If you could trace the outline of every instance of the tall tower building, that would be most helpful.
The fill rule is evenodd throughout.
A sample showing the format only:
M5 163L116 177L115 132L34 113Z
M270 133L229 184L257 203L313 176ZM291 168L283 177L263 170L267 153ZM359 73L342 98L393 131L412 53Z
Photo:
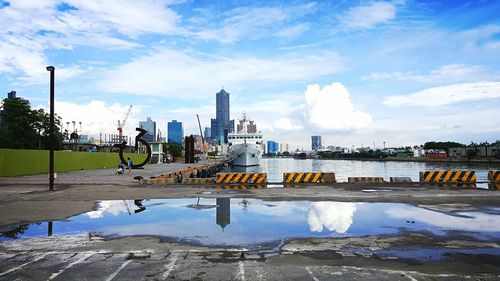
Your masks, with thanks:
M177 120L173 120L170 122L168 122L167 127L168 138L167 141L169 143L176 143L182 145L183 135L183 126L182 122L178 122Z
M230 106L229 93L222 89L216 95L216 118L211 120L211 138L216 140L220 143L227 143L227 137L228 133L234 132L234 120L230 120Z
M156 122L152 121L150 117L149 118L148 116L146 121L140 121L139 123L139 127L145 129L147 132L142 138L147 141L152 142L156 141Z
M322 148L322 137L320 136L311 136L312 145L311 146L312 150L316 151Z

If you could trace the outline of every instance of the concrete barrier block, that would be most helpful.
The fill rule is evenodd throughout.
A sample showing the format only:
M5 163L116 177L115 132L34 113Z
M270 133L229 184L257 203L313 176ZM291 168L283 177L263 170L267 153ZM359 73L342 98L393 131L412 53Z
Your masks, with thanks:
M380 177L348 177L348 182L351 183L385 183L384 178Z
M419 179L421 183L476 183L476 176L475 171L426 171L419 173Z
M292 172L288 173L284 173L283 176L283 182L286 183L314 183L323 182L323 174L325 173L317 172Z
M231 183L256 183L258 184L267 183L267 173L217 173L216 176L216 183L230 184Z
M331 172L329 173L322 173L322 178L324 183L336 183L336 180L335 173Z
M500 184L500 170L493 170L488 172L488 179L489 181L494 183L495 182L499 182Z
M412 179L409 177L390 177L390 182L393 183L412 183Z

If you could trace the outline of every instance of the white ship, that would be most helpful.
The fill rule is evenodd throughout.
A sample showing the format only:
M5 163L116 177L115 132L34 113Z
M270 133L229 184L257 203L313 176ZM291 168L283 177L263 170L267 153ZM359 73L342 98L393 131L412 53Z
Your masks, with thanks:
M252 121L248 119L244 112L237 126L237 133L232 133L228 134L229 149L228 153L230 162L230 165L247 167L250 166L256 166L260 165L263 151L263 138L262 133L257 131L256 124Z

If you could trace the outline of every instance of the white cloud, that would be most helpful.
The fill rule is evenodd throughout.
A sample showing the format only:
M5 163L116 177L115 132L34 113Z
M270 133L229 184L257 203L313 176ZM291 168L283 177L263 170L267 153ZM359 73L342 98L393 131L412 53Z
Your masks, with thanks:
M283 117L284 118L280 118L275 122L274 127L274 128L286 131L302 129L304 127L299 124L293 123L292 122L289 118Z
M136 58L129 63L111 69L105 73L104 77L99 83L99 87L105 92L174 97L184 99L205 98L212 93L206 89L215 89L221 85L229 88L236 88L243 84L257 81L264 82L283 82L287 81L296 82L311 79L340 71L343 67L342 61L335 53L327 52L315 55L305 55L297 58L284 56L272 59L250 56L237 55L233 56L219 56L197 53L197 54L167 49L159 49L148 55Z
M353 216L356 211L356 203L332 202L315 202L310 204L310 208L307 214L307 220L310 231L321 232L325 226L330 231L334 231L338 233L345 233L351 225L353 221Z
M101 132L104 140L104 134L117 134L117 121L123 119L130 105L123 105L118 103L108 104L103 101L95 100L85 104L79 104L70 102L58 101L56 99L55 108L55 113L62 118L62 124L66 130L66 122L77 121L77 128L80 132L78 122L82 122L82 134L98 137ZM128 136L135 137L136 133L135 129L137 126L139 121L136 116L141 113L142 107L134 105L130 116L124 128L123 134ZM72 125L70 124L68 129L73 130Z
M321 88L316 84L308 86L305 95L306 118L311 125L323 130L345 130L365 128L371 124L372 118L370 114L361 111L355 110L348 91L341 83L336 82Z
M255 39L269 37L293 38L298 36L309 29L309 24L304 22L290 27L286 24L291 20L299 18L316 10L316 3L307 3L307 4L282 7L242 7L236 8L221 15L227 17L222 23L222 27L205 28L206 22L202 21L203 25L201 30L194 33L200 38L207 40L216 40L223 43L231 43L245 39ZM200 22L200 20L195 19L191 19L191 22Z
M393 19L394 19L396 12L396 8L393 4L385 2L377 2L367 6L362 6L356 7L352 9L345 15L341 19L343 25L349 28L358 29L362 29L371 28L378 24L384 23Z
M92 219L101 218L104 216L104 213L109 213L115 216L119 215L121 213L127 212L131 210L133 210L132 204L126 200L107 200L99 203L98 208L97 210L88 212L86 213L88 217Z
M372 73L369 75L362 77L363 80L388 80L411 81L428 83L451 82L461 82L469 80L476 80L480 77L485 77L489 74L485 73L486 70L481 66L469 66L458 64L451 64L449 65L445 65L437 69L433 69L427 74L417 74L410 72L384 72Z
M500 82L479 82L475 83L469 83L455 84L431 88L427 89L407 95L393 96L386 98L383 103L389 106L411 106L434 107L469 101L476 101L500 97Z
M72 49L76 46L83 45L98 47L129 48L138 45L129 41L140 35L148 33L157 33L167 35L183 33L183 29L176 27L180 17L168 7L169 1L148 0L139 2L130 0L93 1L73 0L62 1L58 0L40 0L38 1L9 1L10 5L0 9L0 73L15 73L19 72L24 75L23 79L36 82L40 74L50 62L44 52L49 49ZM73 8L64 10L57 9L63 3Z

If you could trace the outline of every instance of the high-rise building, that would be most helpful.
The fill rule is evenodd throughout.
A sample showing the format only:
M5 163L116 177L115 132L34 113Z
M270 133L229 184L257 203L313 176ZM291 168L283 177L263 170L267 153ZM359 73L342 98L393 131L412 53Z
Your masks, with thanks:
M210 140L211 138L211 128L209 127L205 127L204 132L204 136L205 140Z
M229 93L222 89L216 95L216 118L211 120L211 138L216 140L220 143L227 143L227 137L228 133L234 132L234 120L230 120L230 104Z
M322 148L322 137L320 136L312 136L311 138L312 144L311 146L312 150L316 151Z
M267 141L267 153L278 153L279 151L279 143L275 141L269 140L271 141Z
M289 145L286 143L280 143L280 153L282 153L286 151L287 152L289 152Z
M183 135L184 137L182 121L181 123L176 120L172 120L171 122L168 122L167 127L168 138L167 142L170 143L176 143L182 145Z
M11 99L16 98L16 91L10 91L12 92L8 92L8 97L6 98Z
M147 141L153 142L156 141L156 122L151 120L150 116L149 118L148 116L146 121L140 121L139 123L139 127L147 131L147 132L142 138Z

